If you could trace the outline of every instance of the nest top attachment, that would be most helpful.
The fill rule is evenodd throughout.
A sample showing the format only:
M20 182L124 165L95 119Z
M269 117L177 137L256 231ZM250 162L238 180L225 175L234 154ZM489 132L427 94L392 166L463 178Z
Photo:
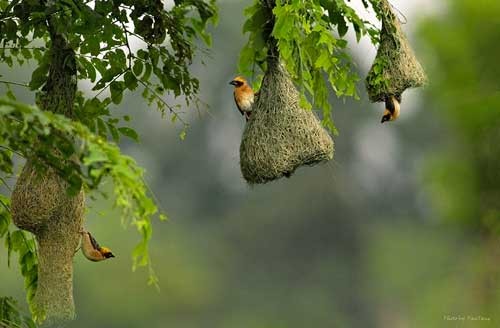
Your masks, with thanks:
M252 115L245 128L240 148L240 165L243 176L249 184L264 183L278 179L284 176L289 177L299 167L303 165L312 165L333 159L334 147L333 140L312 111L303 109L299 105L300 96L292 81L281 64L276 61L269 61L269 67L264 77L259 95L253 107Z
M393 10L387 0L380 1L379 14L381 16L382 24L380 38L380 42L376 57L366 79L366 88L371 102L380 102L385 101L388 97L393 96L401 97L402 93L409 88L424 86L427 80L425 72L413 53L408 41L402 30L401 25Z

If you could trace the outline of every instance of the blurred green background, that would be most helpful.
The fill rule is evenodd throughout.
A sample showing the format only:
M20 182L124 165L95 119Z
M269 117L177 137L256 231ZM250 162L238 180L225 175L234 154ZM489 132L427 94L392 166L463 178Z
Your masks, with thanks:
M239 172L239 144L244 122L234 107L229 81L234 75L239 51L246 39L242 34L243 10L249 1L220 0L220 25L214 29L214 48L202 58L205 64L192 67L201 82L201 98L210 105L209 113L192 111L187 139L181 142L178 129L132 95L116 111L117 115L134 114L133 124L142 137L140 144L123 142L123 149L147 169L147 182L171 219L166 223L156 222L151 250L153 264L160 281L161 291L147 286L145 271L132 272L130 254L138 236L132 229L123 230L117 213L110 209L110 201L90 202L85 224L101 243L112 248L117 258L101 263L90 263L79 254L75 258L74 290L78 319L71 327L279 328L328 327L500 327L500 81L500 3L496 0L443 0L437 5L425 0L392 1L409 19L404 27L431 81L426 89L405 92L400 120L381 126L382 104L369 105L360 80L361 101L340 101L331 96L335 104L334 118L337 128L335 161L321 166L300 169L292 178L261 186L248 187ZM8 270L4 248L0 250L0 295L12 295L24 302L23 283L15 264ZM350 44L363 78L376 51L367 44ZM29 79L28 67L4 74ZM32 103L32 95L26 95L25 100Z

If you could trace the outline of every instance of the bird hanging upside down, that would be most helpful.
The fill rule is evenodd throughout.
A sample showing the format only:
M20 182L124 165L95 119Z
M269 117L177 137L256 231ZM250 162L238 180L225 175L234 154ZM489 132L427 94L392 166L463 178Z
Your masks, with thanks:
M81 231L82 237L81 245L82 251L85 257L91 261L96 262L105 260L116 256L112 254L111 250L105 247L101 247L90 233L86 231Z
M240 76L237 76L229 83L234 86L234 97L237 107L241 114L245 117L247 122L250 117L255 96L254 92L250 86L244 78Z
M390 95L392 96L387 96L385 100L385 109L384 113L382 117L381 123L383 123L387 121L392 121L396 120L399 116L400 114L400 110L401 96L399 95Z

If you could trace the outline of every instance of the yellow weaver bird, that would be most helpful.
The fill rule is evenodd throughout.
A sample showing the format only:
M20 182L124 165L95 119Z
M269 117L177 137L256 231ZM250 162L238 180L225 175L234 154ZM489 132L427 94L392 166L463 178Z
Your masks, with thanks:
M400 114L400 110L401 96L399 95L392 95L385 98L385 109L384 113L382 117L381 123L383 123L387 121L392 121L396 120L399 116Z
M92 261L96 262L105 260L110 258L115 257L109 248L103 247L100 246L92 235L87 231L81 231L82 237L81 246L82 252L86 258Z

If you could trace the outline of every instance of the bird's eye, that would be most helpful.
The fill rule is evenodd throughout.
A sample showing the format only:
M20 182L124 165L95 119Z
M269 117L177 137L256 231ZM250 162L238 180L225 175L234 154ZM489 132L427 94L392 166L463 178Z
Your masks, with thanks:
M388 114L384 115L382 118L381 123L383 123L390 120L390 115Z

